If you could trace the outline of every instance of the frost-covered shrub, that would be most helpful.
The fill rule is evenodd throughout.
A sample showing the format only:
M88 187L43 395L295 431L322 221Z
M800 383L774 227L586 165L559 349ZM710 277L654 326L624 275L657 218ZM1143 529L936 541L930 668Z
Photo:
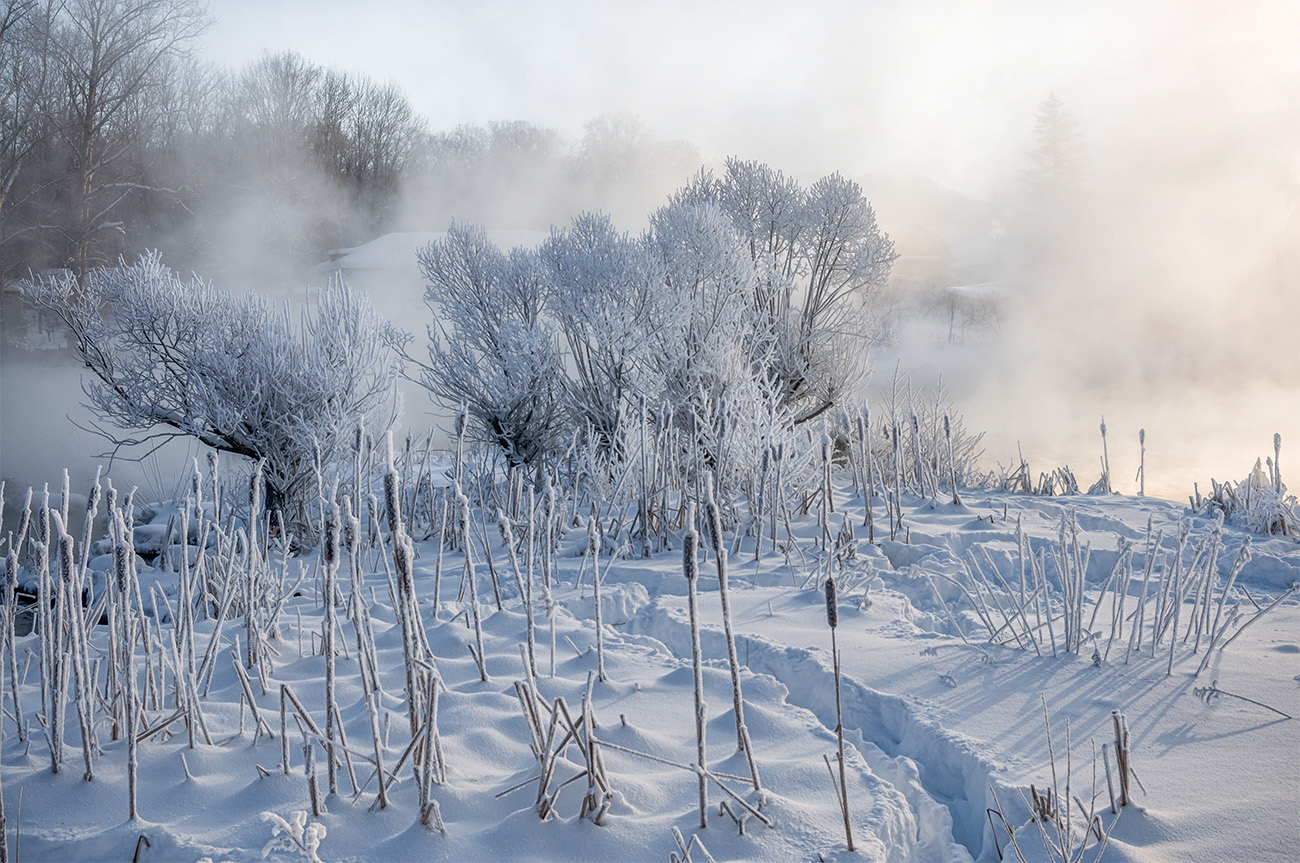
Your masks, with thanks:
M887 282L895 255L892 242L877 226L874 212L857 184L836 173L823 177L807 188L765 164L731 158L719 178L704 171L674 198L674 204L712 202L726 214L750 255L756 277L748 297L757 330L766 338L768 349L762 365L765 374L780 382L783 399L792 409L797 422L812 418L855 394L865 382L868 371L867 350L884 335L878 299Z
M584 213L533 251L502 252L477 228L455 224L446 238L424 249L418 259L429 286L425 297L436 316L423 383L445 408L467 405L476 437L504 453L511 465L547 470L567 442L586 439L611 470L646 449L644 425L682 466L705 468L724 484L753 476L790 431L860 393L868 369L867 352L881 334L875 301L888 276L894 252L857 185L833 174L806 188L765 165L732 160L721 179L703 173L652 216L648 230L637 236L619 232L606 216Z
M520 248L503 254L479 227L454 223L445 238L422 249L416 257L427 284L424 300L434 314L434 324L429 327L428 363L422 369L421 382L444 407L454 410L466 405L474 436L500 449L512 466L539 464L556 445L560 431L562 371L554 324L546 314L548 289L535 253Z
M1243 480L1219 483L1211 478L1212 492L1207 496L1202 496L1198 487L1189 499L1194 513L1201 514L1222 513L1225 521L1236 523L1257 534L1289 536L1300 540L1300 503L1294 495L1289 494L1280 472L1280 435L1274 435L1275 458L1269 458L1266 472L1262 459L1257 459L1255 466Z
M36 302L61 317L73 336L78 354L92 375L82 382L91 409L120 431L101 430L116 446L159 446L171 437L188 436L213 449L264 461L268 509L280 509L289 527L299 538L313 536L307 507L316 496L317 462L326 468L344 458L359 424L373 435L388 429L401 407L395 386L401 365L389 346L391 329L364 299L338 280L309 301L296 327L291 312L254 293L237 298L195 278L183 282L152 252L134 264L93 270L81 285L71 276L27 286Z

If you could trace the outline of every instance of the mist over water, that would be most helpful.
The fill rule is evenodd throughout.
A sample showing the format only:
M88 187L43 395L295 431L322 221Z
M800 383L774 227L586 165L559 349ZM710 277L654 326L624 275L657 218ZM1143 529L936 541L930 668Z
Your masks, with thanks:
M1146 494L1184 501L1195 483L1242 478L1281 432L1283 478L1300 486L1300 390L1300 107L1300 9L1289 3L919 3L876 8L854 3L814 2L813 15L724 3L656 5L652 16L582 2L560 3L543 13L506 2L490 15L458 4L440 17L412 7L399 35L391 15L359 19L351 4L254 4L219 0L205 54L239 64L291 46L326 64L345 56L347 68L397 80L434 131L521 117L559 132L542 156L478 189L493 200L463 201L436 184L403 189L399 230L443 231L449 215L499 221L485 228L547 231L540 216L591 204L617 212L621 227L639 228L635 217L701 165L716 167L727 155L762 159L804 181L836 169L861 182L886 232L900 239L918 230L937 237L952 260L947 286L992 284L1002 310L999 324L972 327L950 341L944 329L902 327L899 343L874 353L873 393L888 383L896 364L918 384L944 378L970 430L985 432L985 468L1028 460L1034 477L1068 463L1085 489L1100 473L1102 415L1107 425L1113 487L1137 492L1138 429L1146 428ZM67 353L6 350L0 372L0 475L14 488L59 482L65 465L83 495L107 442L76 428L94 420L80 405L80 369ZM671 168L604 201L560 194L555 171L532 179L538 165L560 164L561 138L577 142L582 124L614 109L636 116L659 143L679 142ZM1077 122L1082 146L1076 195L1049 219L1027 203L1022 173L1034 136L1034 108L1054 91ZM220 215L209 252L233 293L290 283L292 295L306 281L252 233L260 220L238 209ZM428 314L410 261L375 270L358 282L397 323L421 337ZM114 482L163 497L197 450L179 442L143 463L117 462ZM409 385L400 433L437 427L446 417ZM288 27L261 25L305 14L291 45ZM830 32L818 52L808 59L807 40Z

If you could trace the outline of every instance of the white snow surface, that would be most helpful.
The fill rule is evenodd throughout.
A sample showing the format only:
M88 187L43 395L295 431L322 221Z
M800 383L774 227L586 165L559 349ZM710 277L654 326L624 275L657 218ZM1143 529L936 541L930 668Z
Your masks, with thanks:
M526 620L500 545L495 555L505 607L497 611L485 566L477 567L489 681L483 682L467 647L474 639L458 590L462 556L444 552L440 607L433 607L436 542L417 542L416 589L444 690L437 717L448 775L434 787L446 834L421 825L410 766L404 767L386 809L376 809L373 780L355 795L344 771L320 818L311 817L302 737L290 721L289 774L281 771L281 740L255 734L233 666L235 626L226 627L214 680L201 706L214 742L189 748L182 725L139 746L139 820L127 820L126 747L102 726L94 780L83 781L73 709L68 710L65 769L54 774L34 711L40 697L35 667L26 672L20 692L33 736L25 745L16 736L6 668L0 763L9 848L22 861L130 860L147 861L301 859L273 844L268 811L290 821L298 811L326 829L317 851L321 860L665 860L678 849L671 828L701 839L714 860L990 861L1015 857L985 811L999 800L1028 859L1048 859L1018 790L1052 784L1043 703L1050 718L1057 771L1065 778L1067 720L1071 734L1072 796L1091 797L1093 745L1114 741L1111 710L1123 711L1130 725L1133 767L1142 787L1113 824L1103 861L1290 861L1300 846L1300 721L1278 714L1300 715L1300 602L1288 597L1196 674L1203 655L1180 641L1170 674L1167 652L1111 650L1104 661L990 644L968 609L959 613L969 644L956 635L927 575L956 573L969 550L1012 570L1017 519L1036 548L1056 542L1062 511L1073 510L1090 546L1088 610L1114 564L1120 536L1142 547L1149 524L1171 537L1186 509L1164 501L1115 495L1048 498L970 491L961 506L913 498L905 513L906 533L867 544L862 501L843 483L837 490L838 515L856 521L858 552L842 574L838 624L849 806L857 851L850 854L828 765L836 763L835 692L825 601L812 568L817 529L811 516L793 524L802 554L781 534L777 551L766 541L756 561L753 537L734 537L729 581L747 723L763 789L723 780L773 824L747 819L743 833L717 808L725 797L711 785L708 828L700 829L693 773L616 748L623 747L689 766L695 760L690 631L680 549L614 558L601 585L606 681L593 685L593 715L615 801L601 827L578 815L585 779L559 794L556 816L543 822L534 809L537 767L514 682L526 679L520 657ZM585 527L576 524L561 545L554 654L536 591L538 690L578 708L597 661L590 569L578 584ZM279 684L288 683L320 723L325 699L319 581L310 574L282 617L269 680L252 679L259 707L279 735ZM740 778L749 773L738 751L714 557L701 549L700 588L709 767ZM403 691L402 644L381 559L364 553L388 722L386 757L390 768L410 741ZM1254 538L1252 560L1239 573L1230 603L1249 615L1300 580L1300 544L1292 538ZM352 631L341 611L338 699L347 740L361 753L371 745ZM1228 525L1220 565L1226 576L1244 534ZM1209 683L1275 709L1226 695L1205 703L1192 691ZM1107 828L1113 821L1099 760L1096 804ZM581 760L571 749L556 771L561 779L579 773ZM19 665L37 650L35 633L17 638ZM170 572L147 570L140 576L165 588ZM201 650L214 629L210 619L197 625ZM152 722L174 710L166 704L145 711ZM1209 519L1194 518L1193 535L1210 531ZM371 768L357 759L358 783Z

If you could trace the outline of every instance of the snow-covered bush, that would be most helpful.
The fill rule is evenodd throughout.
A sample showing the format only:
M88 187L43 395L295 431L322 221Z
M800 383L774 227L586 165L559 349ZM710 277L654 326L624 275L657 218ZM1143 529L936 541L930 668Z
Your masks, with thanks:
M434 314L434 324L429 327L429 360L422 368L421 382L439 402L450 409L465 405L477 436L501 449L512 466L538 464L555 445L558 436L562 370L552 321L545 316L548 287L534 253L518 248L504 255L479 227L454 223L445 238L422 249L416 256L427 285L424 299Z
M1281 436L1274 434L1275 457L1267 459L1267 472L1262 459L1257 459L1255 466L1243 480L1237 482L1229 481L1221 483L1211 479L1212 490L1208 496L1202 496L1198 487L1190 500L1193 512L1197 514L1221 513L1226 521L1237 523L1258 534L1289 536L1300 540L1300 504L1281 479L1280 464Z
M418 260L428 283L426 299L439 321L433 328L422 382L445 408L467 405L476 437L503 452L511 465L543 470L567 441L588 438L611 466L644 451L643 415L660 447L673 443L679 464L708 468L724 486L737 477L752 477L779 446L782 435L859 393L868 371L867 353L882 331L873 304L888 275L894 253L857 185L833 174L806 188L765 165L732 160L720 180L703 173L651 217L649 229L637 236L619 232L605 215L583 214L532 252L517 249L505 255L477 228L455 224L446 238L422 250Z
M769 341L770 350L764 362L764 372L781 383L783 398L794 410L797 422L812 418L852 395L865 383L867 350L883 336L883 321L876 302L888 279L895 255L892 242L877 226L874 212L857 184L836 173L823 177L807 188L765 164L731 158L720 178L704 171L674 198L674 203L713 202L730 218L752 260L757 277L750 298L757 325Z
M657 404L664 389L663 370L667 354L679 355L685 346L674 342L678 318L686 312L666 288L663 268L646 236L634 237L617 231L607 216L583 213L568 229L555 231L537 252L551 290L549 310L558 330L565 353L565 396L569 429L581 432L590 429L602 447L615 446L627 414L643 399Z
M93 375L82 383L90 408L117 430L98 429L118 447L159 446L171 437L188 436L211 448L264 462L268 509L280 509L288 526L300 538L313 536L308 506L316 498L317 463L326 468L345 457L359 424L373 435L388 429L401 407L395 386L401 365L389 347L391 331L366 300L337 280L308 303L296 328L290 311L253 292L239 299L196 278L183 282L153 252L134 264L93 270L80 286L72 275L27 286L35 302L57 314L72 332L80 359Z

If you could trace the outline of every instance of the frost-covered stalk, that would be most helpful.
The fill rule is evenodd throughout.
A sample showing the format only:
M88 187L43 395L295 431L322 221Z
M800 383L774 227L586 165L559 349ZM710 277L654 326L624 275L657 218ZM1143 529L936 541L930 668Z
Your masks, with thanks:
M85 520L81 543L82 552L77 575L76 591L79 597L84 597L87 589L86 579L93 535L93 527L102 493L101 478L102 466L97 466L96 473L89 492L85 512ZM0 483L0 494L3 494L3 485ZM85 621L83 620L83 632L85 627Z
M464 573L470 587L470 608L477 650L475 657L482 681L487 683L486 660L483 646L481 621L475 568L472 558L472 546L468 536L468 527L471 523L468 499L457 486L456 491L462 520L466 528L464 546Z
M600 562L600 553L603 542L603 532L598 525L597 510L593 504L592 516L588 524L588 546L591 554L592 564L594 610L594 619L596 634L597 662L597 676L599 681L603 683L607 680L604 669L603 626L600 585L601 581Z
M525 589L517 555L515 551L513 530L506 514L499 506L496 511L496 518L499 532L502 538L517 586L521 600L525 599Z
M1110 493L1112 490L1110 479L1111 475L1108 456L1107 433L1107 429L1103 415L1100 425L1100 432L1102 440L1103 449L1102 466L1102 477L1099 483L1099 490L1104 493Z
M221 525L221 491L219 477L219 460L216 451L209 451L207 455L207 462L210 476L211 496L213 508L212 520L216 525Z
M1139 468L1135 477L1139 482L1139 496L1144 496L1145 492L1145 428L1139 429L1140 461Z
M5 610L3 619L5 644L8 650L8 669L10 680L13 714L19 741L26 743L26 732L19 694L15 625L16 607L15 587L17 578L19 556L15 547L14 537L11 532L8 537L8 549L6 555L5 596Z
M9 863L9 855L7 833L7 820L5 815L3 793L3 783L0 779L0 863ZM0 487L0 498L2 496L4 488Z
M415 735L419 725L421 691L418 684L420 674L417 664L421 644L418 631L418 614L414 593L413 570L414 548L404 528L400 499L400 479L395 465L391 431L387 436L387 470L384 477L385 509L389 529L396 580L395 612L402 631L409 725L411 734Z
M542 579L544 604L550 631L550 640L549 663L551 678L555 676L556 630L555 619L556 606L551 590L551 581L554 551L554 523L558 516L555 482L548 481L545 515L543 526L543 566Z
M738 751L746 752L753 784L756 790L761 787L744 718L744 706L737 653L728 592L728 551L722 542L720 512L714 496L713 483L706 484L707 498L707 525L714 552L729 664L733 688L733 706L736 725Z
M134 628L131 598L131 578L134 565L134 552L128 520L130 494L122 509L128 511L125 519L122 512L109 513L114 520L116 537L113 546L114 580L120 656L119 668L122 684L124 727L127 744L128 799L129 819L133 821L138 818L137 799L137 755L136 722L137 717L134 663Z
M844 821L847 847L850 852L855 851L851 830L851 825L847 801L846 766L845 761L842 716L840 656L838 652L836 640L836 631L838 620L838 612L836 588L833 576L828 576L825 586L826 605L828 624L831 630L834 676L836 693L836 704L839 777L840 786L838 795Z
M453 485L458 491L465 486L463 461L468 412L468 405L463 403L454 418L455 456L453 467ZM468 554L469 523L467 519L461 526L461 531L453 531L453 537L459 536L463 541L464 546L463 550Z
M5 612L4 616L5 638L9 656L9 671L14 719L19 741L25 743L28 738L20 702L15 634L16 594L20 554L26 540L31 521L32 488L26 490L23 508L19 518L16 535L12 532L8 535L6 557L5 598ZM0 500L4 496L0 489Z
M338 709L336 698L335 637L336 618L335 613L335 595L340 553L340 513L337 500L331 500L325 516L323 539L324 566L323 571L324 617L323 649L325 660L325 743L327 759L327 777L329 793L337 794L337 775L335 741L338 731L334 725Z
M90 781L94 778L92 758L95 746L94 719L93 683L89 678L89 665L87 655L87 641L80 604L79 578L74 568L73 553L73 540L66 532L60 518L56 519L59 535L59 570L64 589L60 598L69 631L65 642L70 650L74 679L76 704L79 722L85 768L84 781Z
M1251 558L1251 537L1247 534L1243 540L1228 580L1222 592L1209 633L1209 640L1205 654L1196 672L1198 674L1204 669L1210 660L1211 654L1222 633L1220 626L1223 610L1230 592L1240 571Z
M1119 805L1123 807L1128 805L1130 796L1129 792L1130 784L1130 737L1126 718L1119 710L1112 710L1111 714L1113 723L1116 740L1115 754L1118 768L1120 791L1120 798Z
M1131 630L1128 644L1125 655L1125 663L1128 663L1130 653L1141 648L1142 630L1145 620L1145 611L1150 581L1156 558L1156 552L1159 548L1163 535L1163 531L1157 531L1153 542L1151 536L1152 521L1149 516L1148 523L1148 529L1147 560L1144 572L1143 583L1138 602L1134 624ZM1155 629L1158 624L1158 612L1153 627L1153 640L1155 637Z
M1280 433L1275 433L1273 437L1275 454L1274 461L1274 485L1275 491L1280 497L1282 493L1282 484L1280 466L1280 459L1281 437Z
M70 476L68 470L64 468L62 474L61 499L61 508L58 512L61 518L63 525L67 526L69 522L71 493L70 490Z
M863 464L863 472L865 515L864 525L869 529L869 542L874 544L874 519L872 505L872 500L875 494L874 464L871 451L870 434L870 410L869 405L864 405L862 414L858 418L858 435Z
M258 655L261 643L260 633L255 621L255 605L257 601L257 585L258 573L262 564L259 553L258 526L261 515L261 491L265 458L258 462L249 482L249 501L248 546L245 564L246 577L242 580L244 591L246 652L245 663L247 668L253 668L258 659Z
M506 553L510 558L510 566L515 576L515 581L519 588L519 600L524 603L525 639L528 650L528 671L533 677L537 677L536 639L533 632L533 580L532 557L533 525L532 516L529 516L528 527L528 578L524 578L519 566L519 555L515 555L515 532L502 509L497 508L497 527L500 532L500 540L506 548Z
M922 455L921 441L918 416L912 412L911 420L914 469L916 473L919 494L924 496L929 493L927 480L929 479L928 471L926 471ZM935 482L932 497L937 497L937 482ZM909 401L911 396L911 389L909 383Z
M535 680L537 675L536 662L534 606L533 596L535 553L534 549L535 537L535 494L530 486L528 493L528 523L526 537L527 554L525 567L526 573L524 584L526 592L524 598L526 617L526 640L530 675Z
M1203 579L1204 591L1198 591L1198 598L1193 610L1193 620L1189 622L1188 633L1195 625L1196 635L1193 646L1193 653L1198 651L1203 631L1208 629L1212 589L1218 575L1217 558L1222 546L1222 512L1211 531L1210 549L1204 571Z
M950 418L946 412L943 416L943 426L948 454L951 489L953 494L953 505L958 507L961 503L958 491L955 469L955 463L950 423Z
M441 582L444 552L446 545L446 532L448 508L448 500L444 495L440 513L440 523L438 535L438 544L435 564L434 587L434 616L436 621L440 612Z
M47 488L36 520L37 534L33 544L34 562L38 583L37 594L40 600L37 604L36 623L40 651L41 693L41 717L49 746L52 773L58 773L62 759L62 740L58 709L61 650L55 637L54 614L50 611L55 591L49 569L50 517Z
M891 529L891 540L895 539L895 533L902 530L901 492L902 457L899 425L895 417L892 432L892 438L894 469L894 503L895 515Z
M688 584L688 605L691 633L696 735L697 739L697 766L698 774L700 827L707 828L707 808L708 804L706 771L705 708L697 592L698 556L697 552L698 536L695 526L695 506L693 502L689 507L686 533L684 538L683 555L684 574Z

